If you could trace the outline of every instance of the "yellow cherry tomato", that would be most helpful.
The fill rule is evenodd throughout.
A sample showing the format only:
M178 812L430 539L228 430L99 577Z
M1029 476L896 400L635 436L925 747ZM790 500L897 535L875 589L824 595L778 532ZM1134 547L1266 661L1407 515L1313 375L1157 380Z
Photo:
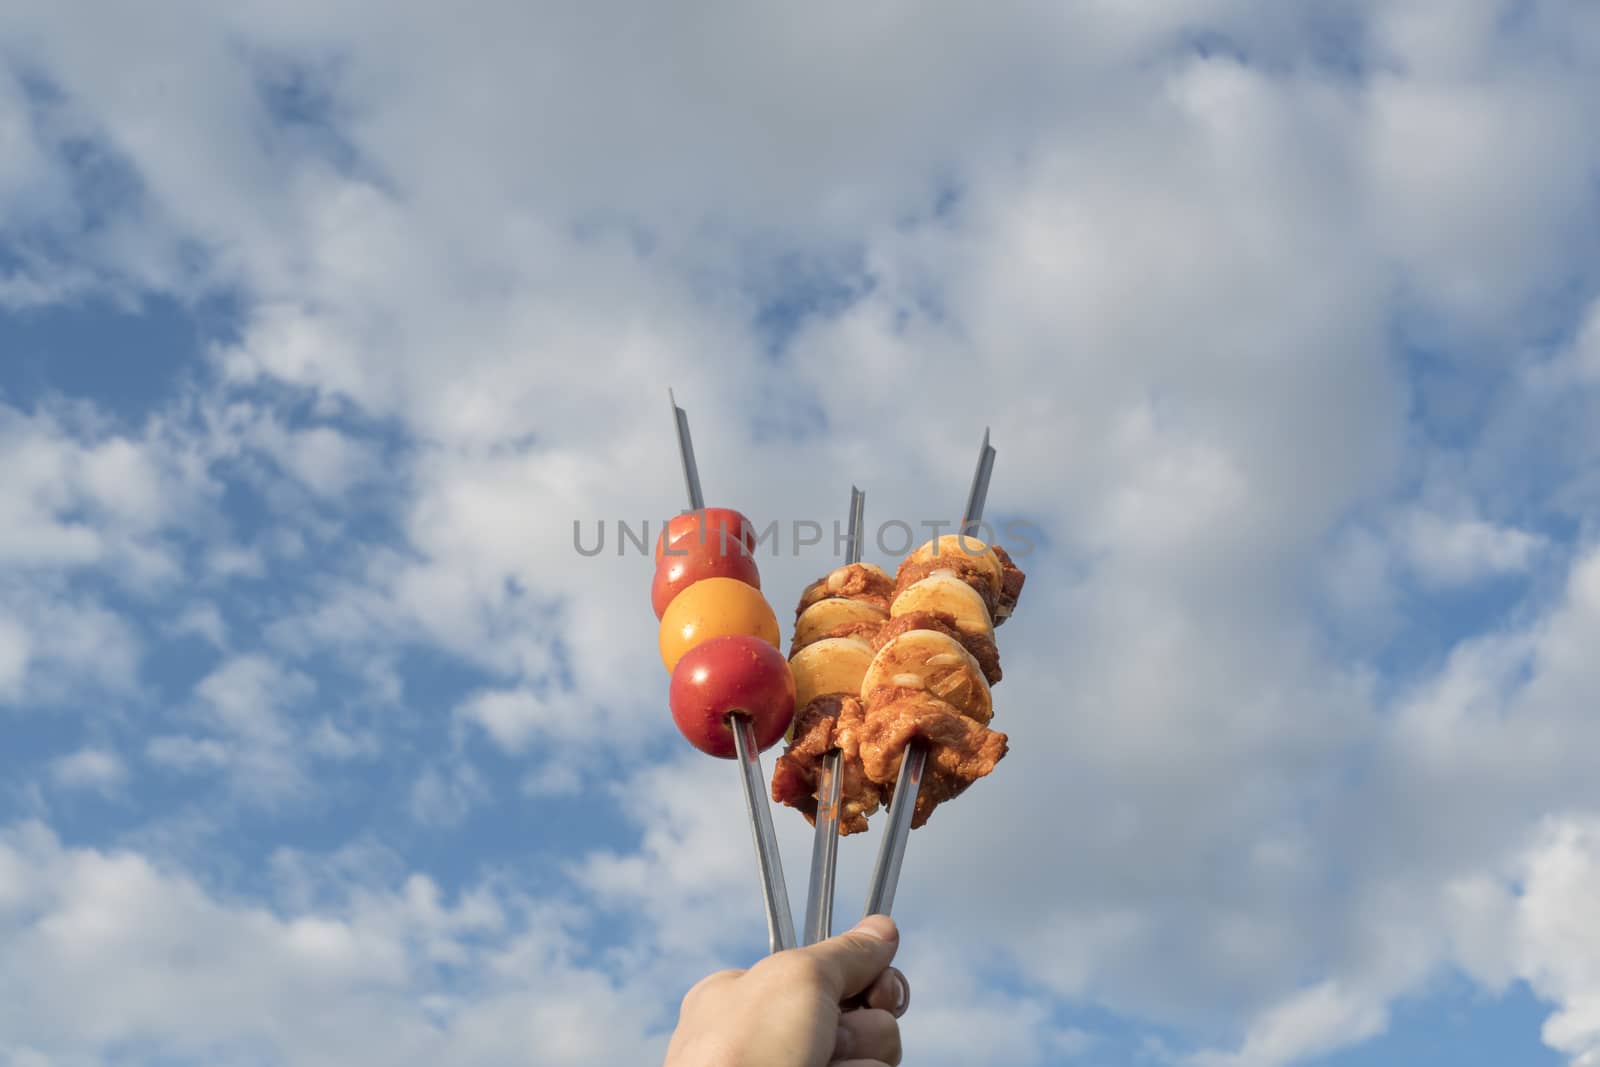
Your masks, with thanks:
M779 643L779 628L774 612L759 590L736 578L716 577L702 579L690 585L672 598L661 618L659 640L661 656L668 671L672 671L681 657L695 646L711 638L733 634L743 634L755 636L777 647Z

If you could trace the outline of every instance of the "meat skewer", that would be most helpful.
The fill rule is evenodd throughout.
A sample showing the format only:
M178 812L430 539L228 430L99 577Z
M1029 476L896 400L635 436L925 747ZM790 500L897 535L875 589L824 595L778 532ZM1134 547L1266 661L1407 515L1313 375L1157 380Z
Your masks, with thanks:
M839 807L841 802L841 752L836 746L824 755L820 764L817 789L818 805L804 931L805 945L815 944L831 936L838 842ZM861 559L865 493L852 485L849 518L847 563L859 563Z
M909 835L926 771L929 745L918 737L909 744L902 760L894 791L889 802L889 819L876 860L864 914L890 914L897 888ZM976 470L973 476L960 529L963 535L975 534L981 520L996 452L989 443L989 431L986 427Z
M731 716L736 757L742 769L741 779L755 847L769 929L770 952L775 953L797 946L794 923L769 805L754 724L748 716L736 713ZM704 509L704 502L686 412L678 406L669 388L685 481L691 510Z

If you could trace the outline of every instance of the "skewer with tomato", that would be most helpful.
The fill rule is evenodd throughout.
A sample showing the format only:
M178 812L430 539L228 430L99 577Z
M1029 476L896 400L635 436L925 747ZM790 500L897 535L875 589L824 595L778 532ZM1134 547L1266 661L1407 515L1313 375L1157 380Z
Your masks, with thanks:
M764 750L782 738L794 714L795 683L787 662L777 648L780 637L776 614L761 593L758 567L753 557L754 535L749 519L731 508L704 508L671 519L658 540L651 601L660 620L659 643L662 661L672 676L669 699L674 721L691 745L713 756L732 759L736 756L731 717L743 713L754 723L757 749Z

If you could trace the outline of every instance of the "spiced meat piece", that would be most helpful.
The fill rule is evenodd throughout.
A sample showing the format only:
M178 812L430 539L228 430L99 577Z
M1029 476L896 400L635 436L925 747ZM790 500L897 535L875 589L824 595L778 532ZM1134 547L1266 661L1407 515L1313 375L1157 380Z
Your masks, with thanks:
M993 619L997 626L1003 623L1013 612L1026 577L1025 573L1018 568L1004 548L995 544L992 548L1002 567L1002 589Z
M969 634L957 629L954 618L945 612L915 611L893 617L878 626L874 634L868 635L876 652L895 637L910 630L923 629L938 631L959 641L980 665L986 681L991 685L1000 681L1002 677L997 646L993 639L985 635Z
M813 604L830 596L861 600L879 607L887 614L890 601L895 589L895 582L880 568L872 564L851 563L840 567L804 588L796 610L796 617Z
M843 637L862 637L870 642L877 631L885 622L873 620L842 624L816 635L813 640L800 644L798 634L791 644L789 655L793 657L797 652L808 645L825 639Z
M943 571L953 573L977 592L982 600L992 620L997 610L997 599L991 580L992 573L970 559L959 554L948 553L917 561L908 558L898 569L893 592L897 595L916 582L934 573Z
M772 800L799 809L814 826L817 814L820 765L825 753L836 747L840 749L841 794L838 831L844 835L866 831L869 817L881 804L882 788L864 775L859 752L859 733L865 716L859 699L845 694L828 694L813 699L795 716L792 740L784 753L775 761L772 785Z
M906 749L914 739L927 744L927 761L913 816L913 829L924 825L937 805L960 794L976 780L989 774L1008 751L1008 736L978 724L929 692L913 688L883 687L868 695L866 719L860 730L857 745L865 776L880 786L882 796L892 802L892 794Z

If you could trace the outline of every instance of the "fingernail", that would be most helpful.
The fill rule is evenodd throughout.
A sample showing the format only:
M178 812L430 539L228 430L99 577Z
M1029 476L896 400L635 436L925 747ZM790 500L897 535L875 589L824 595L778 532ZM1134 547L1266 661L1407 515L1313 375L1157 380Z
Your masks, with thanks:
M853 1053L855 1040L853 1033L847 1028L840 1026L836 1033L834 1052L832 1058L836 1060L846 1059Z
M852 932L865 934L876 939L888 942L898 940L898 930L892 919L883 915L870 915L859 922L854 928Z
M892 1002L889 1012L897 1018L901 1017L908 1008L909 1000L909 990L903 977L897 972L890 971L890 979Z

